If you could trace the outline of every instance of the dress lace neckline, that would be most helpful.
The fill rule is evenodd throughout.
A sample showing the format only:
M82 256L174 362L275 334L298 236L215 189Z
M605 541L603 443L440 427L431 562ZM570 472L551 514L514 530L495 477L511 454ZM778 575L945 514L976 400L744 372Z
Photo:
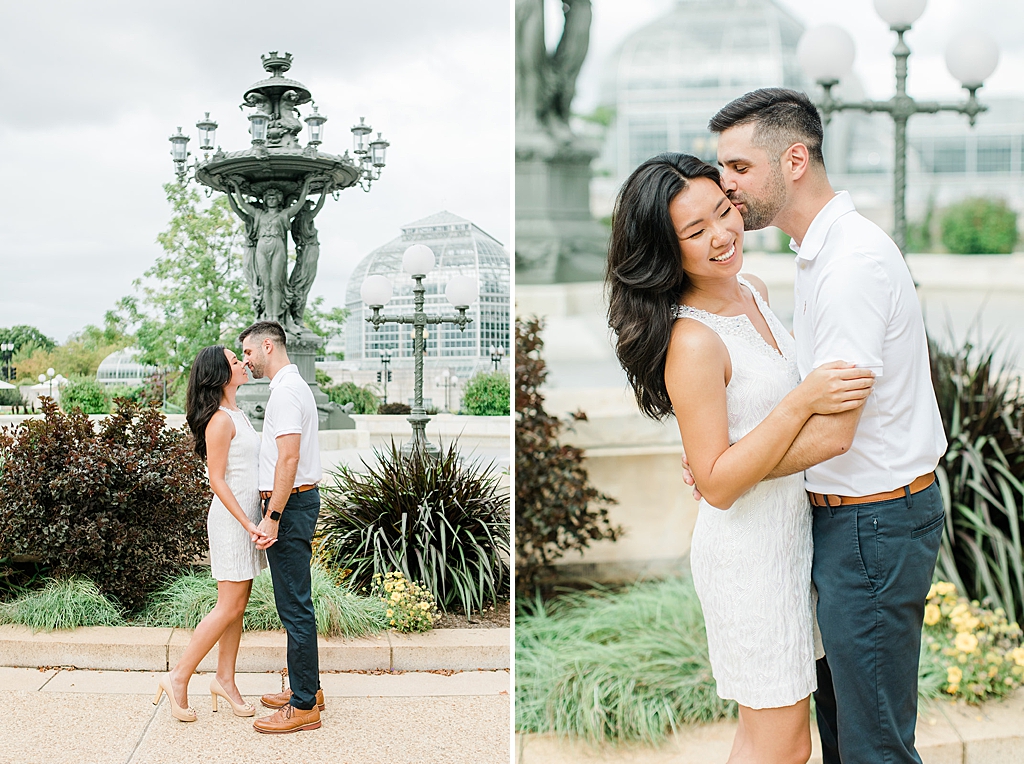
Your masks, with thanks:
M734 328L734 333L745 335L758 346L768 351L772 357L785 360L785 354L781 351L782 346L769 318L770 310L760 294L746 279L738 275L736 279L752 293L758 311L761 315L777 347L773 347L755 327L746 313L742 313L734 316L727 316L714 313L681 303L674 306L673 311L673 318L691 317L708 324L724 324Z

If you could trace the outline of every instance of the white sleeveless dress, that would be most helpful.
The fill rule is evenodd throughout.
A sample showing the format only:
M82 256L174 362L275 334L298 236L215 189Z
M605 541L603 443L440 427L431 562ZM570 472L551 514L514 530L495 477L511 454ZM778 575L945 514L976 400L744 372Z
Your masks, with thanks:
M711 664L719 695L754 709L790 706L816 690L815 658L823 656L815 622L816 595L811 584L812 520L802 472L782 478L761 481L737 500L730 509L722 511L701 500L690 552L692 578L704 613ZM721 316L683 305L676 305L674 317L694 319L716 332L728 349L733 370L726 390L729 442L734 444L759 424L800 381L795 356L795 342L755 289L740 276L740 283L750 290L782 354L769 345L746 316Z
M251 580L268 565L265 551L257 549L249 534L215 494L209 511L207 524L210 548L211 574L216 580L237 581ZM232 410L222 406L220 410L225 411L232 419L235 429L229 448L225 479L234 496L251 520L258 525L261 520L261 511L258 487L258 470L261 439L243 412Z

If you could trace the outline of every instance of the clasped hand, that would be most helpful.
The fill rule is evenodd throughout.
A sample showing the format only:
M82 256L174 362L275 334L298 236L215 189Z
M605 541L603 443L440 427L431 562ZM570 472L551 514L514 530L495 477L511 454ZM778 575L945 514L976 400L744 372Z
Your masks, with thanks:
M265 517L261 522L259 526L254 526L249 530L250 536L252 541L258 549L263 550L274 544L277 540L278 523L272 521ZM272 529L268 526L273 526Z

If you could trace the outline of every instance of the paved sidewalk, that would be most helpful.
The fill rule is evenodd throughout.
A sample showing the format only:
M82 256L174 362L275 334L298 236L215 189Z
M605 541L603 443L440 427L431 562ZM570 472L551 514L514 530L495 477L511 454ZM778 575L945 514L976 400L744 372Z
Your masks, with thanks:
M976 707L944 701L936 701L922 706L917 725L917 748L925 764L1019 764L1024 761L1024 690L1020 690L1006 701L989 703ZM671 737L668 742L657 748L630 746L593 748L583 744L546 735L521 734L516 737L516 764L710 764L727 761L735 731L735 722L721 722L713 724L691 727ZM821 764L820 745L816 728L812 723L812 755L809 764Z
M158 673L138 671L104 671L0 667L0 764L257 764L283 762L338 764L505 764L510 758L510 673L506 670L427 673L325 673L320 676L327 707L320 730L277 736L261 735L252 730L252 719L234 717L224 702L214 714L208 689L211 674L200 674L191 679L189 701L199 714L196 723L181 723L171 717L166 696L153 707ZM259 694L281 691L285 680L280 672L238 674L237 685L247 700L257 704L257 718L272 712L259 706Z

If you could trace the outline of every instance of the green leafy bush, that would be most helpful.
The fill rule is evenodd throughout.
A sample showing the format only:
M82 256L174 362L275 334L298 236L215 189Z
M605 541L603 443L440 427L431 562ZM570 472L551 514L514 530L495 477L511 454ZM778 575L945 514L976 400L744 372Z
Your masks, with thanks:
M958 595L955 585L949 582L940 581L933 584L927 596L922 644L922 664L929 664L922 674L934 676L940 680L920 689L922 694L939 697L943 694L962 698L972 703L1004 697L1021 685L1024 674L1024 648L1020 647L1021 630L1018 624L1008 622L1004 611L1000 608L991 610Z
M938 559L937 574L972 599L988 600L993 607L1002 607L1013 622L1024 618L1024 557L1021 544L1021 529L1024 522L1024 405L1020 378L995 364L996 345L977 349L969 340L952 352L930 343L932 381L949 446L935 471L946 511L946 523Z
M508 375L499 371L477 373L467 383L462 402L463 407L470 415L487 416L507 416L510 412L510 381Z
M949 252L957 254L1011 254L1018 239L1017 214L1008 207L1005 201L982 198L972 198L951 206L945 211L941 223L942 242Z
M345 583L338 582L338 576L320 561L315 559L311 568L311 589L318 633L325 636L359 637L383 631L387 625L384 603L379 598L356 595ZM147 625L174 628L194 629L217 602L217 583L204 568L169 579L151 598L139 621ZM278 630L283 628L275 604L272 579L267 570L254 579L252 593L243 618L243 629L248 630Z
M411 407L407 404L399 402L390 402L392 403L382 404L378 407L377 413L383 415L407 415L411 414Z
M119 608L100 592L91 580L75 577L63 580L49 579L42 589L26 593L14 601L0 604L0 623L18 624L30 627L35 631L42 630L72 629L85 626L119 626L125 623Z
M21 406L23 399L20 391L16 388L0 388L0 406L10 406L12 407Z
M431 592L415 582L407 581L401 572L390 572L383 575L375 574L372 580L372 593L384 603L389 625L399 632L412 633L425 632L433 628L434 623L439 617L434 596Z
M586 469L582 466L583 450L558 443L558 436L566 425L543 409L543 396L537 391L547 377L546 365L539 355L544 343L539 335L544 325L535 318L526 322L516 320L516 418L515 479L516 501L516 587L521 591L533 588L554 560L571 550L582 551L592 541L606 539L615 541L623 531L610 523L607 507L615 501L598 491L590 482ZM574 416L576 420L585 420L585 415L578 411Z
M29 554L50 567L55 578L85 577L93 581L103 595L115 597L126 610L133 612L168 575L181 569L207 550L206 517L210 499L204 466L192 450L191 437L183 430L166 429L161 412L126 402L94 429L93 424L79 408L63 414L48 398L43 402L45 417L0 430L0 454L4 455L0 478L0 557Z
M76 408L86 414L109 414L111 398L102 386L94 379L76 376L71 378L65 383L60 393L62 407L68 411Z
M379 405L377 395L367 387L360 387L352 382L344 382L325 389L324 391L332 402L340 405L344 405L350 402L354 403L353 414L376 414Z
M509 597L509 496L501 491L494 465L464 464L454 442L448 445L436 458L403 456L393 441L389 450L375 452L376 462L363 464L364 472L342 466L321 486L322 508L317 535L334 565L351 571L353 586L370 587L373 575L400 570L408 581L419 581L436 596L440 608L447 611L457 604L467 613L481 610L486 602Z

